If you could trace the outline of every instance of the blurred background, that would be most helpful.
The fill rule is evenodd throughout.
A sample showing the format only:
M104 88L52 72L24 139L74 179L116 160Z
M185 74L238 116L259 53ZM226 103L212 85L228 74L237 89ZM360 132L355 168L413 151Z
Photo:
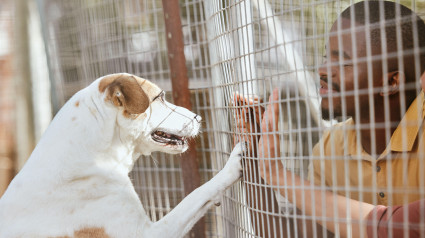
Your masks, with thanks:
M294 172L306 174L308 162L307 156L327 125L320 119L317 70L322 61L326 35L337 15L354 1L332 0L179 0L179 7L191 101L194 111L203 117L202 134L196 141L201 183L206 181L222 168L233 145L233 138L241 135L235 130L234 108L230 103L233 93L237 91L244 95L256 94L266 102L271 90L276 87L283 88L280 126L283 130L281 145L285 165ZM55 114L72 95L99 77L110 73L127 72L149 79L168 92L168 99L172 101L170 75L162 1L152 0L0 0L0 197L14 176L22 167ZM173 208L184 196L184 190L180 162L185 155L172 156L157 153L140 159L131 174L136 189L145 208L153 220L158 220ZM206 218L206 233L208 237L248 237L254 234L247 212L251 208L243 198L244 184L236 185L226 193L222 206L211 209ZM421 0L399 1L416 11L422 18L425 14L425 1Z

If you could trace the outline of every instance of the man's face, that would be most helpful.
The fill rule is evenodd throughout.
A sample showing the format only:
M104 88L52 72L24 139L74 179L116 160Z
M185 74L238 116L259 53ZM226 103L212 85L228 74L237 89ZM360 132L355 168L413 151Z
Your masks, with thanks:
M368 64L367 60L366 35L365 30L362 26L357 24L352 27L349 19L340 18L331 28L329 40L326 51L325 60L323 64L318 71L320 78L320 88L322 115L323 119L330 119L342 116L354 117L356 111L355 105L358 104L361 113L369 113L368 84ZM381 68L380 59L372 61L369 61L370 66L372 62L373 67L369 66L371 70L372 78L376 77L380 77ZM371 84L377 84L376 80L371 80ZM376 49L371 49L373 55ZM337 25L339 20L340 26Z

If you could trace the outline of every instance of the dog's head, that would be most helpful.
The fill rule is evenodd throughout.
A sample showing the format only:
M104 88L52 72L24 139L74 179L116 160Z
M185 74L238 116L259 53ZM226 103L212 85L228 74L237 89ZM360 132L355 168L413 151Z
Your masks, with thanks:
M156 85L145 79L130 74L122 73L120 74L114 74L105 76L99 79L98 88L107 107L113 107L117 112L116 125L120 138L126 141L130 140L134 142L136 152L143 154L150 154L151 152L158 151L169 153L180 153L185 151L188 147L187 139L196 135L199 129L201 117L184 108L168 103L164 98L165 92Z

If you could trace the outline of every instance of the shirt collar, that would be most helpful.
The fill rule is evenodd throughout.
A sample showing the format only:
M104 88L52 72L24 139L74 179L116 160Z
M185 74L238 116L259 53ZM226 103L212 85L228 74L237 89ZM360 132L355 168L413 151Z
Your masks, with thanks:
M389 147L391 150L396 152L411 151L413 147L417 137L420 128L424 118L424 93L422 90L421 92L409 107L396 129L391 137ZM384 151L387 152L388 148Z
M424 91L421 92L409 107L396 129L391 137L390 142L385 151L380 155L378 159L385 157L389 151L400 152L407 151L411 151L415 142L420 128L425 115L425 100ZM345 124L349 129L347 130L348 144L348 154L352 156L357 156L365 160L371 161L373 160L372 156L367 153L363 148L360 143L357 143L357 137L356 133L354 120L348 119Z

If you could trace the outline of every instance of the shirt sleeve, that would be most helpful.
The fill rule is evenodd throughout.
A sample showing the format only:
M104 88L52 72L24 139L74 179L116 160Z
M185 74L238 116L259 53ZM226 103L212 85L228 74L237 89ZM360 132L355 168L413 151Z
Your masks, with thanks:
M420 237L420 230L421 212L423 217L425 213L425 200L419 200L403 206L388 207L380 205L376 206L367 216L367 237L371 238L374 237L374 233L376 232L378 238L384 238L389 237L390 233L394 237L404 237L406 228L410 238ZM406 215L403 213L407 213L407 217L403 215Z

